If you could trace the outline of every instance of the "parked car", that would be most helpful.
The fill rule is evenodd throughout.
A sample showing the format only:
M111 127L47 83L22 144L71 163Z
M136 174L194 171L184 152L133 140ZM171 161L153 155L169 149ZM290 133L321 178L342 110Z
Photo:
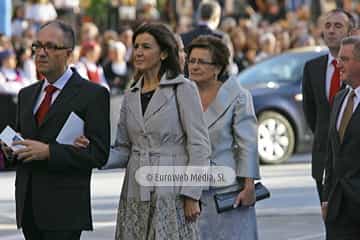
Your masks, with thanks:
M253 97L255 111L258 118L258 150L261 163L272 164L279 164L287 161L294 152L302 152L310 150L312 139L312 134L306 123L302 107L302 101L301 84L303 73L303 69L305 62L311 59L327 53L326 47L317 46L295 49L284 53L263 61L243 71L236 77L243 87L249 89Z

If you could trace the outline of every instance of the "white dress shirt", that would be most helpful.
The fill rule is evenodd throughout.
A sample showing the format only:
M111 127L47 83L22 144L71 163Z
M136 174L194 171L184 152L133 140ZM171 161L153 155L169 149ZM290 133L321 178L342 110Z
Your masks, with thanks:
M73 73L71 69L69 68L67 68L63 75L51 85L55 86L58 90L53 93L52 98L51 104L53 103L60 93L64 87L71 77ZM46 94L45 89L50 83L46 80L48 79L43 79L44 83L42 87L41 91L34 109L33 108L33 112L35 115Z

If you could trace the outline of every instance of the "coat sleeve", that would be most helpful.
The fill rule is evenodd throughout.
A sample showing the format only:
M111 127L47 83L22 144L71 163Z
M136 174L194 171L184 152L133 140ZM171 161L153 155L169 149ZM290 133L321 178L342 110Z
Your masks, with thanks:
M109 153L110 141L110 122L109 117L110 113L109 94L105 88L102 87L92 88L92 97L88 104L84 120L85 125L84 128L84 134L90 141L88 148L77 148L71 145L54 143L50 144L50 157L48 165L50 170L59 171L70 169L75 169L88 170L94 168L99 168L107 162Z
M310 76L309 77L310 72L309 67L309 63L306 63L304 70L302 84L303 104L303 108L306 120L309 126L313 133L315 131L316 117L316 106L313 89Z
M242 177L247 177L256 179L260 179L259 168L257 137L257 120L255 115L253 103L251 94L245 89L241 89L241 96L235 100L234 113L232 125L232 129L235 146L234 150L235 152L236 167L235 171L237 176Z
M177 86L176 93L181 124L186 136L186 148L188 155L188 167L195 166L208 167L211 153L211 146L207 126L203 114L200 97L197 88L194 83L186 81L186 82ZM193 186L182 186L180 193L182 195L198 200L200 199L203 187Z
M131 145L128 134L126 119L127 119L127 95L125 95L121 107L119 121L117 127L117 132L115 142L110 151L109 166L113 164L113 167L124 168L126 168L129 158L130 153ZM107 166L105 166L106 170Z

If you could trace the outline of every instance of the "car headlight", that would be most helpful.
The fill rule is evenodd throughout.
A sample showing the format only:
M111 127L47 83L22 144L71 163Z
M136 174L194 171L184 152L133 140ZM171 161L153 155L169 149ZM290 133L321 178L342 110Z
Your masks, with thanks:
M303 100L303 96L302 93L299 93L295 95L294 96L295 101L301 102Z

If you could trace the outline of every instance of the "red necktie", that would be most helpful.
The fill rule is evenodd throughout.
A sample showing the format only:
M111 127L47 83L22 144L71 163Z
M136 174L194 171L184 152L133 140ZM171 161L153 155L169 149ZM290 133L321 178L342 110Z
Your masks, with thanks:
M58 89L52 85L49 85L45 87L45 90L46 94L36 114L36 117L38 125L40 125L43 121L51 105L51 103L53 93Z
M331 106L333 102L333 100L336 94L340 88L340 71L338 67L337 66L337 62L334 58L334 60L332 60L332 64L334 67L334 71L331 80L330 90L329 95L329 102Z
M100 75L98 69L98 68L94 71L89 71L91 70L87 69L87 74L90 81L96 83L100 83Z

